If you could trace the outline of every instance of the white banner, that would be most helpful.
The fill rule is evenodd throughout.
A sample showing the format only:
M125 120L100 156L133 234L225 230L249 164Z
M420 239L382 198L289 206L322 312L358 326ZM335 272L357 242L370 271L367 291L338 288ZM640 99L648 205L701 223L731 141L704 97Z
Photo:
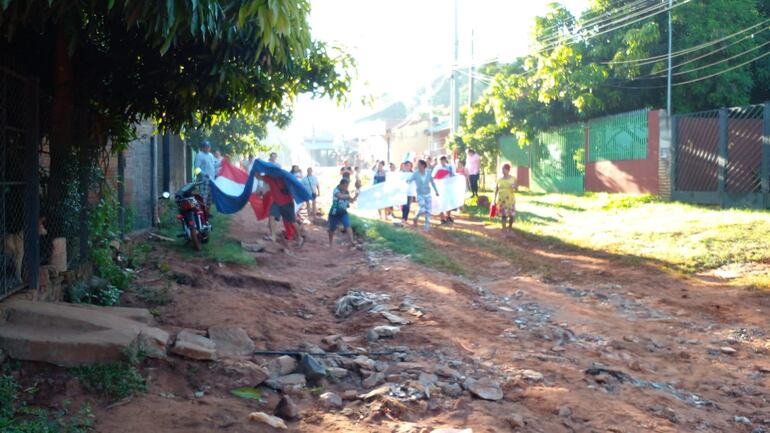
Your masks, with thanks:
M434 180L437 189L440 195L438 197L434 195L432 202L432 214L436 214L456 209L464 205L466 190L466 181L464 176L455 175Z
M403 205L406 201L408 186L402 176L391 176L396 173L387 173L391 178L384 182L361 189L357 199L357 208L361 210L374 210Z

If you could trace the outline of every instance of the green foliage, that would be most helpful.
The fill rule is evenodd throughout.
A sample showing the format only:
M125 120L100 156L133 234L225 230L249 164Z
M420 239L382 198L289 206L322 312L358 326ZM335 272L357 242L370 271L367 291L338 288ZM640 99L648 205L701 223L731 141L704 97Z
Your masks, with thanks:
M465 271L461 265L442 252L440 247L431 240L405 228L398 228L393 225L374 220L362 218L351 215L351 226L355 233L367 239L376 248L390 250L398 254L408 255L412 261L436 269L453 274L464 275Z
M31 407L24 401L19 384L10 376L0 376L0 430L4 433L84 433L93 431L92 425L94 417L88 405L84 405L77 415L69 414L66 406L58 411L52 411L41 408Z
M231 115L215 116L208 125L200 125L194 129L186 131L186 139L190 142L196 144L206 140L210 141L214 150L220 152L228 157L238 155L255 155L273 150L269 146L260 143L267 135L267 124L271 119L266 116L259 116L249 113L236 113Z
M147 384L145 379L135 367L126 363L112 363L110 364L100 364L72 369L72 373L80 380L81 385L85 391L98 395L111 401L118 401L147 391Z
M113 306L118 304L122 291L113 285L108 283L103 285L91 286L87 283L81 281L70 285L67 289L67 301L76 304L89 304L107 306Z
M584 14L575 17L563 4L551 3L545 15L535 18L532 51L495 75L492 84L467 114L462 139L482 149L496 136L513 134L522 146L532 143L540 132L553 127L600 116L651 107L665 107L665 56L655 59L667 50L667 14L657 14L600 36L592 37L607 27L593 25L581 26L593 17L613 15L627 5L621 0L595 0ZM713 0L706 2L686 2L673 9L674 35L673 51L679 51L735 33L770 17L770 2L751 0ZM765 59L700 82L674 87L673 106L677 113L760 102L770 97L770 59ZM751 37L738 36L724 43L677 57L674 61L674 83L696 79L725 70L759 55L761 50L739 55L770 41L770 32L759 26ZM736 60L708 67L708 64L734 56ZM711 56L703 55L720 47L719 53ZM652 61L639 61L652 57Z
M650 203L657 203L662 202L660 198L650 194L634 195L619 194L617 195L609 195L608 199L602 208L606 210L619 209L629 209Z

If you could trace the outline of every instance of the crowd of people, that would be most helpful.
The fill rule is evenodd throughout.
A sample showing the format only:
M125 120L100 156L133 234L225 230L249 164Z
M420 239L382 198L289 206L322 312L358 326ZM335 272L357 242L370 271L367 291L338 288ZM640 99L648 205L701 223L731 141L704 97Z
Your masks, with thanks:
M398 210L392 207L377 210L381 220L394 220L395 224L404 225L408 223L414 204L418 207L411 220L415 227L422 216L424 230L429 231L432 208L433 194L440 195L434 180L445 176L463 176L472 197L478 197L481 166L481 156L470 148L465 161L444 156L438 157L410 158L402 162L398 168L399 178L404 179L410 184L407 201ZM270 198L267 241L287 243L293 240L298 248L303 247L305 236L302 225L306 222L314 223L321 213L318 208L318 201L322 193L320 182L312 167L304 169L294 164L288 172L295 176L311 197L308 201L297 203L282 178L255 173L255 177L267 187L260 189L260 193ZM349 207L355 202L359 192L370 183L359 166L353 167L346 160L339 171L340 179L333 188L328 215L328 236L330 247L334 242L334 237L340 226L353 247L354 239L350 224ZM504 233L510 235L516 214L515 205L516 178L511 175L511 166L505 163L495 189L495 207L501 219ZM223 160L222 155L218 152L211 153L211 143L203 142L195 159L195 168L201 182L200 191L209 206L211 202L211 193L207 180L216 178ZM375 185L384 182L397 171L396 164L378 160L371 168L371 184ZM253 155L235 163L248 172L255 160ZM453 223L452 210L440 213L441 225ZM267 161L278 167L277 153L271 152ZM285 230L280 235L276 233L275 224L282 222Z

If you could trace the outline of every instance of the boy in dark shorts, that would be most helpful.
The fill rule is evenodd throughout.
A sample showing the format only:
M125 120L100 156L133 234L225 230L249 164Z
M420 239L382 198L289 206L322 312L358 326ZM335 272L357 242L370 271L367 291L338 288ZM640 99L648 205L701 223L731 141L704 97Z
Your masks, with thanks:
M339 224L342 224L348 235L351 246L354 246L354 241L353 232L350 228L350 224L348 212L348 208L350 203L355 201L355 197L352 197L348 190L350 182L348 178L343 178L335 189L333 195L333 202L329 214L329 245L332 246L335 232Z

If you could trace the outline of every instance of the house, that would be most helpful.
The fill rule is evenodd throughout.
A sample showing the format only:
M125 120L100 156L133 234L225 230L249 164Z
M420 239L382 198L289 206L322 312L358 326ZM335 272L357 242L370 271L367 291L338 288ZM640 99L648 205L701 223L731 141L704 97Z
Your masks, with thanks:
M430 118L426 113L412 116L393 128L391 140L391 159L394 161L400 161L406 154L410 152L417 155L429 155L434 156L445 153L444 146L449 135L449 124L448 120L437 117Z

